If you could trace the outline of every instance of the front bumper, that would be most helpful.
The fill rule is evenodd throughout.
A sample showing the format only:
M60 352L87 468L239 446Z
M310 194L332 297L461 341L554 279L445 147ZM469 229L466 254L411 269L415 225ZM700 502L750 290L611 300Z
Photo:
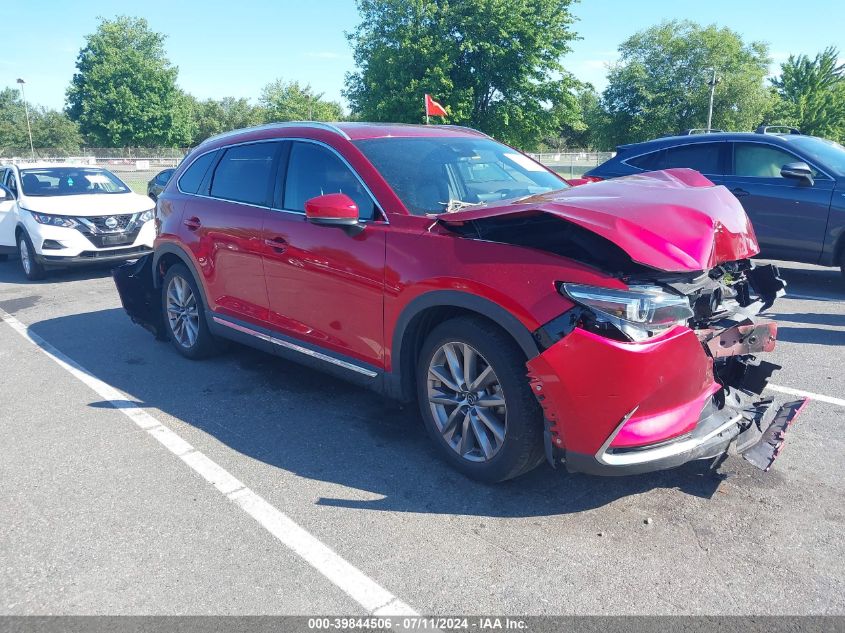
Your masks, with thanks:
M692 460L713 458L725 454L736 443L741 453L760 443L770 426L780 423L779 434L762 449L758 445L756 465L764 464L767 449L771 455L770 465L780 448L783 433L801 409L803 399L781 407L760 395L776 365L755 360L751 354L773 349L777 325L762 319L750 324L742 324L720 331L697 332L681 326L655 339L640 344L617 341L577 328L527 363L532 387L546 414L546 455L553 464L563 459L568 471L602 475L626 475L672 468Z
M93 242L86 235L76 228L60 227L40 224L30 217L25 219L24 225L35 249L35 257L42 264L49 267L90 264L100 262L113 262L140 257L152 250L155 237L155 225L153 220L147 221L136 230L137 234L127 236L126 240L119 240L115 245L105 246Z
M83 252L76 256L64 256L42 255L35 257L46 267L57 267L80 266L102 263L109 263L120 262L140 258L153 252L151 248L145 245L105 250Z

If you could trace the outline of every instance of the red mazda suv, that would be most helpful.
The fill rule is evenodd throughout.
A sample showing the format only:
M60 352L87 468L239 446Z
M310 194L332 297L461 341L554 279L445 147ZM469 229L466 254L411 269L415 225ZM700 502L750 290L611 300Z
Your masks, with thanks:
M447 461L470 477L490 482L516 477L546 460L574 472L614 475L658 470L736 450L758 467L768 470L802 401L776 405L761 393L777 366L754 357L775 347L776 324L757 317L785 288L774 266L757 266L748 259L759 252L754 232L740 204L727 190L689 169L666 170L570 189L560 177L527 156L475 130L451 126L298 122L274 124L232 132L205 141L184 160L159 197L156 213L157 237L153 255L115 270L115 281L128 314L193 360L213 354L222 338L234 340L340 375L393 398L417 402L427 430Z

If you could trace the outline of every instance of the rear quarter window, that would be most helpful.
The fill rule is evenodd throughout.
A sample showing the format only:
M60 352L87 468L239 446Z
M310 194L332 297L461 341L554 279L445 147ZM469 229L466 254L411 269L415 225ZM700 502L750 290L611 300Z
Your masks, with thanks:
M186 170L180 177L178 183L179 189L185 193L196 194L209 168L213 163L217 155L217 151L212 151L198 157Z

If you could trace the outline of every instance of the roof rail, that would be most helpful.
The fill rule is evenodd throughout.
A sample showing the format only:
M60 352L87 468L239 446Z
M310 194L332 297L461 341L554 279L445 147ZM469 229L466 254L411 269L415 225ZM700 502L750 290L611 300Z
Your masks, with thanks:
M795 135L802 135L801 131L797 128L785 125L760 125L755 131L755 133L762 134L776 133L778 132L773 132L770 130L787 130L788 134Z
M203 142L203 144L209 141L223 139L243 132L265 130L293 127L308 127L326 130L337 134L347 140L351 139L345 132L335 125L327 122L309 121L286 121L284 122L275 122L233 130L210 137Z
M725 130L712 128L691 128L683 131L680 135L682 136L686 136L698 134L721 133L725 133Z
M492 138L485 133L472 127L450 124L441 124L436 127L448 128L466 131L468 131L487 138Z

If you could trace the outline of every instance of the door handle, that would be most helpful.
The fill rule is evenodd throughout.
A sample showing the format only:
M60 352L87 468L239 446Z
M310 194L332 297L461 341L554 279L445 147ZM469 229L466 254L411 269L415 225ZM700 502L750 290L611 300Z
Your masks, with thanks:
M733 195L738 198L750 195L748 191L741 188L735 188L730 190Z
M195 216L184 220L183 224L190 230L194 231L200 228L201 224L200 219Z
M265 245L275 251L279 253L284 252L287 246L287 242L283 238L279 237L275 237L273 238L269 238L264 240Z

